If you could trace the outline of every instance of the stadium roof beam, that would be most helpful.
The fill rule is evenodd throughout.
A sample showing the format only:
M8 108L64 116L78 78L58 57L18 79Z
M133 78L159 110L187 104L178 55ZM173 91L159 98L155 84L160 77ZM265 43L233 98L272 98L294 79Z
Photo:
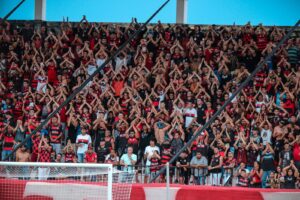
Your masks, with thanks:
M182 24L186 24L187 22L187 16L188 4L188 0L177 0L176 9L176 23Z
M35 14L34 19L36 20L40 20L45 21L46 19L46 0L35 0Z

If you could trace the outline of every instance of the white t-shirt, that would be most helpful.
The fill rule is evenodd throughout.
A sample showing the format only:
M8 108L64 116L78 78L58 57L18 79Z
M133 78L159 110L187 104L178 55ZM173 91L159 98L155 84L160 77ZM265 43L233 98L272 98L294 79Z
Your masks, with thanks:
M38 77L37 90L38 92L43 91L41 92L46 93L47 86L46 88L47 84L45 77L40 76Z
M123 154L121 158L121 161L125 162L123 163L127 165L132 165L131 161L128 155L129 154ZM134 169L134 167L130 166L126 167L124 167L123 170L126 171L133 171ZM133 161L137 161L137 157L134 153L133 155L132 153L131 158Z
M126 58L120 59L122 58L117 57L115 60L116 64L115 67L115 71L119 72L121 70L122 66L126 66L127 64Z
M264 101L259 102L258 100L255 105L256 109L256 112L260 113L262 105L266 104L265 103Z
M96 66L92 65L88 65L87 71L89 75L92 75L96 70L97 69Z
M234 97L231 102L234 103L232 102L237 102L237 97ZM229 94L229 98L230 97L234 94L230 92Z
M181 115L182 114L184 109L182 108L180 108L175 105L174 107L174 111L178 111Z
M100 67L105 61L105 59L103 59L97 58L96 61L97 67Z
M261 136L263 143L263 145L266 145L267 143L271 143L271 141L272 131L270 130L262 129L261 132Z
M197 117L197 110L194 108L191 109L187 108L185 110L184 108L185 122L185 127L188 127L192 121L193 119Z
M151 164L150 160L155 150L159 152L160 152L159 148L157 146L151 147L152 146L147 146L144 153L145 154L149 153L148 154L147 161L146 162L146 166L150 166Z
M82 144L82 146L79 146L77 149L77 153L80 154L85 153L87 151L88 147L88 146L91 142L91 138L90 135L87 134L83 135L81 134L77 136L76 140L76 144Z
M110 154L108 154L105 159L105 163L113 164L115 162L119 162L119 157L117 156L116 155L113 159Z

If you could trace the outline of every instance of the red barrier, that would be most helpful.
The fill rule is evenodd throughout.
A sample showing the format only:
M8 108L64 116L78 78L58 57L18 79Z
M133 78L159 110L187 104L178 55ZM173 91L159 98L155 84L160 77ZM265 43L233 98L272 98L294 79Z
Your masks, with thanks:
M212 199L219 200L241 200L239 199L248 200L270 200L268 199L276 200L284 198L291 200L300 200L300 190L289 190L257 189L246 188L232 187L219 187L199 186L195 186L177 185L173 184L170 189L172 200L200 200L208 200ZM29 200L49 200L54 199L54 197L35 195L30 195L23 198L23 196L26 192L25 191L25 187L27 187L29 183L35 183L38 181L31 181L0 179L0 200L18 200L22 199ZM165 184L133 184L131 194L131 200L140 200L165 199L166 191ZM72 183L76 183L71 181L60 181L59 183L56 181L48 181L44 183L54 183L59 184ZM82 183L82 187L87 184L92 184L96 186L100 186L103 184L89 183Z
M171 199L180 200L217 200L241 200L239 199L248 200L277 200L282 198L292 200L300 200L300 190L273 189L269 189L232 187L222 187L200 186L193 186L181 185L171 184L170 194L175 193ZM160 199L166 199L165 196L166 195L165 184L134 184L131 195L131 200L143 200L144 198L134 193L138 189L143 189L145 195L145 200Z

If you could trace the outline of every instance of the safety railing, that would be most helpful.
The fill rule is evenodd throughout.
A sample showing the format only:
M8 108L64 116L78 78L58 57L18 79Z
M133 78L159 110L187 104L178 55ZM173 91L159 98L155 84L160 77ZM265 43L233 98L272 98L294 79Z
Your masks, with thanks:
M160 175L155 181L155 183L167 183L167 177L170 177L169 181L173 184L199 185L205 185L228 186L232 186L233 173L233 169L222 170L221 173L211 173L205 168L180 167L169 165L169 176L167 176L166 172ZM129 171L135 172L135 178L134 182L146 184L150 184L150 179L155 176L163 165L154 166L136 165L135 166L129 165L114 165L113 168L117 171ZM6 178L18 179L25 180L32 180L37 179L38 176L37 171L38 167L30 167L26 166L17 168L17 173L15 173L15 170L11 170L9 167L2 170L10 172L6 174L9 174L13 176L6 176ZM81 179L83 174L69 173L73 175L70 176L65 175L64 179ZM53 172L62 172L66 169L65 167L61 168L55 168L50 170L52 174L56 174ZM69 167L76 171L76 166L71 163L68 163ZM52 181L57 176L50 176Z
M235 176L233 168L229 169L221 169L220 173L214 173L210 172L207 168L194 168L189 166L187 167L179 167L172 165L169 166L169 171L170 183L175 184L198 185L203 185L226 186L232 186L234 182ZM155 166L138 165L134 166L136 173L136 183L148 184L150 179L155 176L163 165ZM167 171L158 177L153 183L166 183ZM114 167L119 170L123 170L125 166L117 165ZM131 167L130 165L126 167Z
M118 164L119 165L113 165L114 173L129 173L133 177L132 179L133 183L148 184L159 183L168 185L171 184L176 184L200 186L221 186L225 187L240 186L239 181L240 176L239 175L240 168L221 168L217 171L211 171L206 167L197 168L189 166L185 167L170 165L168 166L166 171L158 176L152 183L150 183L151 178L155 177L158 173L160 169L167 165L148 166L140 164L136 165L126 165L126 166ZM107 177L104 173L94 174L89 171L81 171L77 163L57 163L58 166L49 169L49 174L48 178L42 180L72 180L94 182L98 182L101 180L107 179ZM0 179L4 179L33 180L40 180L39 166L48 163L34 163L26 165L20 165L16 162L17 167L0 167ZM255 182L252 186L250 173L249 175L247 185L241 187L260 187L261 183ZM281 188L281 184L275 188ZM63 167L59 167L60 164L64 165ZM96 162L93 166L98 165ZM32 165L34 167L28 167ZM99 166L104 164L99 164ZM1 175L5 174L5 176ZM272 187L270 186L266 188Z

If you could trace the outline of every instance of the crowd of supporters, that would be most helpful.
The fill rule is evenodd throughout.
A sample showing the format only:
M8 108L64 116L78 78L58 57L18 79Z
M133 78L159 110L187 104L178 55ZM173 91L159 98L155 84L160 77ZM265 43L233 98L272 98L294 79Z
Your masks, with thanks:
M46 162L89 162L121 164L127 171L134 165L145 165L145 182L154 177L161 165L165 165L211 117L264 58L286 34L286 30L278 27L253 26L249 23L243 26L209 26L202 30L200 26L174 25L163 25L159 22L146 28L116 57L66 106L36 134L31 136L31 132L100 66L138 29L140 25L134 20L128 25L89 23L84 15L80 23L61 22L59 27L50 28L45 22L37 28L28 21L22 27L4 20L0 26L0 93L1 105L0 126L1 156L2 160L10 155L15 146L26 138L30 137L25 144L9 159L17 161ZM187 184L191 181L197 184L225 185L234 181L236 185L247 187L299 188L300 152L300 117L299 113L300 75L300 38L295 34L267 62L254 78L217 118L180 156L171 169L176 181ZM156 181L165 181L162 174Z

